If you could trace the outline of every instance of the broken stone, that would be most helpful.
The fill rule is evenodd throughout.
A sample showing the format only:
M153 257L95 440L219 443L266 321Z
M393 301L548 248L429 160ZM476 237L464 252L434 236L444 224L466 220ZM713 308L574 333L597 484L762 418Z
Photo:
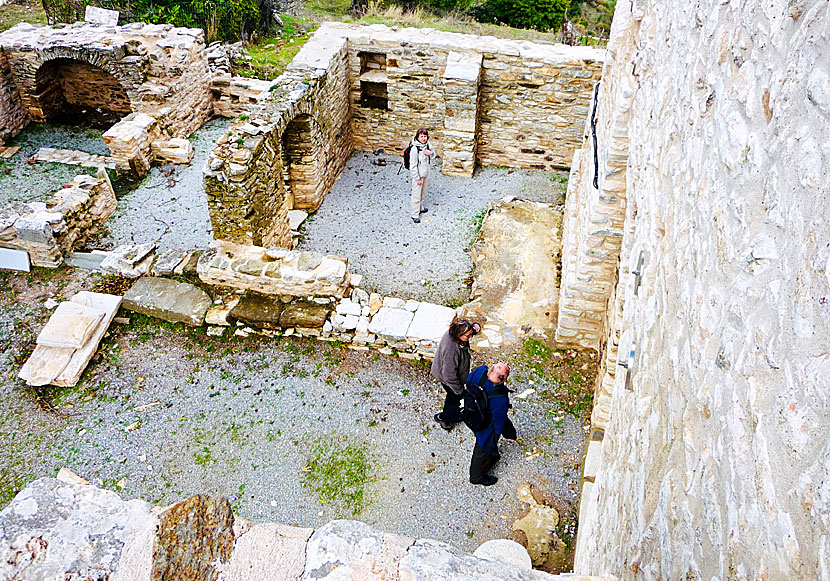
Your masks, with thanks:
M299 229L299 228L306 219L308 217L308 213L302 210L288 210L289 228L295 231Z
M168 250L161 253L157 254L150 273L155 276L165 276L173 273L176 267L184 260L187 255L186 252L174 250Z
M369 299L370 315L374 315L383 305L383 299L379 293L371 293Z
M64 260L66 264L74 268L82 268L88 270L100 270L101 263L106 257L108 253L98 252L87 253L81 252L74 252L66 255Z
M349 315L360 316L362 310L359 304L354 303L349 299L345 298L336 306L336 313L343 315Z
M530 556L524 546L515 541L507 539L493 539L482 544L474 551L473 555L480 558L512 565L524 569L532 569L532 562Z
M236 539L230 559L226 564L217 566L225 581L278 580L300 580L305 567L306 544L314 529L296 527L273 523L253 525Z
M310 271L315 269L323 262L323 258L319 253L303 251L300 254L297 265L297 269L301 271Z
M206 313L211 304L209 296L202 290L188 283L183 283L163 278L141 278L124 294L124 306L131 310L172 322L182 322L191 326L199 326L203 324Z
M362 306L367 307L369 306L370 299L370 295L364 290L359 288L355 288L352 292L351 298L352 302L358 303Z
M237 305L240 299L237 297L232 299L225 304L214 305L207 311L205 318L205 323L209 325L228 326L231 324L228 320L228 316L233 308Z
M150 263L144 262L155 249L155 243L143 243L145 244L128 245L124 245L117 247L106 256L102 261L100 265L101 270L108 273L131 278L137 278L149 270Z

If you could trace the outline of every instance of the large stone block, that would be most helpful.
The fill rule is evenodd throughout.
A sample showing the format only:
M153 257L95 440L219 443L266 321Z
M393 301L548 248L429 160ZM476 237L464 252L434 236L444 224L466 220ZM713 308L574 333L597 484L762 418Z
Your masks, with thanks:
M193 285L162 278L142 277L124 295L124 305L127 309L173 322L182 322L191 326L199 326L203 324L206 313L212 302L209 296L204 291Z
M407 333L414 317L414 313L404 308L382 307L372 318L369 327L369 332L377 335L388 341L405 341Z
M238 321L250 326L269 329L281 329L280 318L287 305L278 297L250 292L245 294L231 310L226 318L232 323Z

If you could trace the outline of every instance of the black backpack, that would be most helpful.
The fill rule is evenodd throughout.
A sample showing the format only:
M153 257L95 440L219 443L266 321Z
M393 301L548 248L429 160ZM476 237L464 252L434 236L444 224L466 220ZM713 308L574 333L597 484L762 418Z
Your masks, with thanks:
M467 385L463 393L463 398L464 406L462 412L462 420L468 428L475 432L481 431L489 426L492 422L493 418L489 406L489 398L501 395L507 395L508 391L506 387L502 385L490 390L484 390L487 380L487 370L482 375L477 384Z
M406 148L403 153L403 167L407 169L410 169L410 154L412 147L412 143L410 143Z

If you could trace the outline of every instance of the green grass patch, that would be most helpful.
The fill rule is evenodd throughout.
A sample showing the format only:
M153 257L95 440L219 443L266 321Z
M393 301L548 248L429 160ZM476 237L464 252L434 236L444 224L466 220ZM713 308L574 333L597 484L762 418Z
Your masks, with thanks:
M6 30L21 22L27 22L33 24L47 24L46 17L40 2L28 0L20 0L0 7L0 31Z
M356 444L344 439L322 438L313 442L302 479L303 486L311 489L320 503L332 506L339 513L350 513L354 516L359 515L370 503L366 490L367 484L376 481L374 460L371 455L366 444Z

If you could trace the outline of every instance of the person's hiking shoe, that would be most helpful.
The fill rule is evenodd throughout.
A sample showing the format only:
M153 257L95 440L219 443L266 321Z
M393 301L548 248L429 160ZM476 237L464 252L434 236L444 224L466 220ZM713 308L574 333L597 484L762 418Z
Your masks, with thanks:
M423 214L428 212L428 209L426 208L424 208L420 210L420 214Z
M439 424L444 430L448 431L452 430L453 426L453 424L446 422L442 420L440 414L435 414L434 417L435 421L439 423Z
M420 222L420 218L412 218L412 219L415 224L419 224Z
M484 477L479 481L470 480L471 484L477 485L488 486L494 485L498 482L498 478L494 476L488 475Z

